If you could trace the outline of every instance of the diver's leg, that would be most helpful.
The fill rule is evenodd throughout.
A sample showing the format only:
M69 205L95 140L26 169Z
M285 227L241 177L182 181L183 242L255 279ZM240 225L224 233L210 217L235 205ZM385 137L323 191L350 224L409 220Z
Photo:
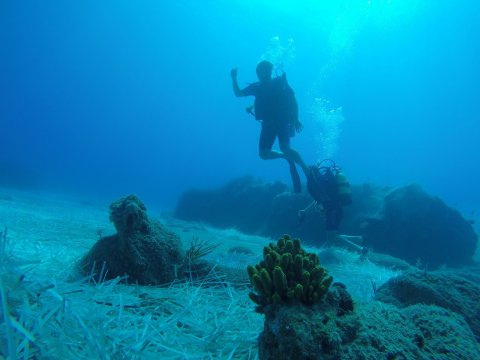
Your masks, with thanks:
M359 245L352 241L353 236L351 237L344 235L339 235L338 230L341 220L343 217L343 209L341 205L337 203L330 203L328 204L324 204L325 213L327 244L336 246L344 248L350 251L357 252L361 254L364 252L364 247Z
M259 157L264 160L269 160L281 158L285 158L285 155L281 152L269 149L259 149Z
M285 158L285 153L272 150L273 145L277 136L275 132L271 127L262 122L262 127L259 140L259 155L261 159L266 160L276 159L281 158Z
M285 157L290 163L292 162L299 165L307 178L310 170L308 166L307 166L298 152L291 148L290 143L290 139L292 135L292 128L288 122L281 122L277 124L277 137L278 135L280 149L285 156Z
M327 242L328 242L333 245L344 248L350 251L355 252L362 254L364 254L366 250L366 248L357 244L352 241L348 240L348 238L343 235L339 235L337 231L333 230L334 231L327 231Z
M280 129L281 131L276 132L276 136L277 136L279 140L279 144L283 157L288 161L290 173L292 180L293 185L293 189L295 193L301 193L301 181L296 167L296 163L295 158L291 156L291 149L289 145L290 137L289 132L284 129Z
M301 187L302 189L300 177L297 170L295 163L292 161L288 161L289 165L290 175L291 175L294 193L301 193Z
M365 237L361 236L359 236L339 234L338 237L345 241L348 241L362 247L365 246Z
M302 169L306 177L307 176L308 176L309 171L309 167L307 166L298 152L290 147L289 141L285 141L285 139L280 139L279 137L280 148L285 158L289 161L291 161L299 165Z
M325 219L326 239L327 243L331 246L333 245L338 246L338 230L343 214L343 209L336 203L327 202L322 204L324 211Z

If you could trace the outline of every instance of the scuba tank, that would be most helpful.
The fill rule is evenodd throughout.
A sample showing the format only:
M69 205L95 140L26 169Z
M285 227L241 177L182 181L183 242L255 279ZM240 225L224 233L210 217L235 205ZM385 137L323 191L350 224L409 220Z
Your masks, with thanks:
M323 204L323 203L331 201L338 201L343 205L348 205L352 203L352 198L350 186L346 177L339 167L337 167L334 161L330 159L324 159L316 166L311 167L311 170L307 179L307 186L310 194L316 201ZM330 164L325 164L325 162L330 162Z

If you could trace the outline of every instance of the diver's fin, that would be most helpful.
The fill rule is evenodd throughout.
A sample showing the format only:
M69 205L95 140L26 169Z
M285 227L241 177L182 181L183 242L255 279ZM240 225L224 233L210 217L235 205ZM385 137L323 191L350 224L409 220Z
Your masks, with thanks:
M301 184L300 177L295 164L293 161L289 161L290 172L292 179L294 192L296 193L300 193L301 191Z

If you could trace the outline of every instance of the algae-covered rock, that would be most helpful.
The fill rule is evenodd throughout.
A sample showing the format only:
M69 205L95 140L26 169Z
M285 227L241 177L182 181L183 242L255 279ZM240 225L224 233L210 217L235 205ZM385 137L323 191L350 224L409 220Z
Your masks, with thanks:
M378 215L367 219L362 232L368 239L369 245L379 252L386 253L405 260L412 264L416 263L419 259L431 269L444 265L456 267L470 264L477 245L478 237L471 223L462 217L460 212L450 207L437 197L430 195L418 185L410 185L394 189L385 196L383 206Z
M118 233L112 236L102 237L80 261L79 266L83 273L88 274L92 273L96 281L101 281L119 276L127 276L127 281L144 285L155 285L168 283L175 279L183 260L183 253L179 237L175 234L166 230L159 222L148 217L145 206L136 195L129 195L112 203L110 207L110 219L114 224Z
M175 217L181 219L189 221L200 221L208 223L213 226L219 228L230 228L234 227L243 232L251 234L257 233L263 225L271 210L271 204L276 195L280 194L287 190L287 186L279 182L269 183L250 176L244 176L232 180L217 189L208 190L192 189L187 191L182 194L178 202L174 213Z
M480 282L479 267L472 267L466 268L462 271L445 269L427 272L419 271L411 271L390 280L380 287L377 292L375 298L380 301L393 304L399 307L407 307L416 304L420 304L435 305L455 312L463 316L479 342L480 340Z
M409 360L428 360L432 359L445 360L453 359L468 360L480 358L480 348L467 324L461 316L445 309L434 306L415 305L402 310L392 305L375 302L357 305L354 311L347 311L342 316L338 314L339 303L325 301L310 307L300 306L280 307L277 311L267 312L263 331L259 338L259 358L263 360L288 360L292 359L305 360L361 360L374 359Z
M262 261L255 266L248 266L247 270L254 290L249 297L258 305L257 312L264 312L264 307L273 304L279 305L284 304L300 303L306 305L311 305L320 301L325 295L332 282L332 277L328 275L325 269L320 266L318 256L307 252L301 247L300 239L291 239L287 234L278 240L276 245L272 243L264 248Z

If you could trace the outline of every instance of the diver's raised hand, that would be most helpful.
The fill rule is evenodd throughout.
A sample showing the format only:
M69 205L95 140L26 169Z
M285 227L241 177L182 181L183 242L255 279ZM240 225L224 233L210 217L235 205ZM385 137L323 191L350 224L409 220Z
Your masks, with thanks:
M233 68L230 73L232 81L232 85L234 93L236 97L240 97L245 96L240 88L238 84L237 77L237 68Z

